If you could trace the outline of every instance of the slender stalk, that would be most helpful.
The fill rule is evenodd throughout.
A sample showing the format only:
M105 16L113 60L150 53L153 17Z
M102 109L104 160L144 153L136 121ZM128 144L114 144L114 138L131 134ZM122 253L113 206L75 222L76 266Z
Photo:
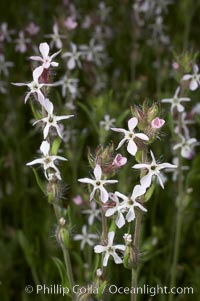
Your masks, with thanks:
M141 226L142 216L140 212L139 211L136 218L134 234L134 239L133 243L135 250L135 266L136 267L132 268L131 278L131 287L135 289L135 293L133 294L131 294L131 301L136 301L137 299L137 294L136 292L137 288L138 270L138 261L139 245L139 241L141 229Z
M135 293L133 294L131 294L131 301L136 301L137 299L137 295L136 290L137 292L138 276L138 266L139 248L139 244L141 229L142 213L139 211L136 216L135 224L134 237L133 245L135 249L135 266L136 267L132 268L131 279L131 287L135 289ZM142 153L142 163L144 163L146 162L147 154L147 150L145 149ZM140 176L142 177L142 170Z
M73 275L71 262L68 249L61 243L60 245L62 250L65 264L66 268L67 275L69 282L71 290L72 289L74 285L74 279ZM54 211L58 222L61 217L61 215L56 204L54 202L53 205Z
M108 234L107 220L105 214L103 207L102 208L102 240L105 241L107 240ZM103 272L102 278L105 278L106 271L106 267L105 266L104 268L102 264L102 274ZM103 253L102 255L102 261L103 259Z
M176 282L177 269L177 265L179 257L180 242L182 226L183 214L183 181L182 158L180 153L179 151L178 158L178 197L177 208L178 206L177 213L177 220L175 232L175 241L174 246L172 263L171 274L170 286L171 288L175 286ZM179 127L179 133L181 133L182 122L181 118L181 114L179 113L178 125ZM169 299L169 301L173 301L173 294L170 294Z

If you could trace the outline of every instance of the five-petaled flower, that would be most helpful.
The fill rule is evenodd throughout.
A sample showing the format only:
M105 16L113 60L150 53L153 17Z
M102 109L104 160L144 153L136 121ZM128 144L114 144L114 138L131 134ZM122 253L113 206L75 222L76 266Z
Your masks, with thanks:
M50 50L49 45L45 42L40 44L39 49L42 55L42 57L38 56L31 56L30 59L33 60L42 62L42 66L44 69L48 69L50 66L55 67L57 67L59 65L58 63L53 61L53 59L62 51L60 50L58 51L50 56L49 57L49 52Z
M25 98L25 103L26 103L31 94L37 94L38 98L38 100L41 104L42 106L44 103L44 99L45 99L43 94L41 90L44 85L45 87L45 84L43 83L39 83L39 79L43 72L43 67L41 66L37 68L33 71L33 81L29 83L12 83L13 85L20 86L26 86L28 87L30 91L27 94Z
M111 130L124 133L124 137L125 136L120 142L117 148L118 150L127 140L128 144L127 146L127 150L131 155L135 156L135 155L137 151L137 145L135 142L135 138L138 138L142 140L147 141L149 140L148 136L142 133L135 133L134 130L138 123L138 120L135 116L128 121L128 131L124 129L120 128L111 128Z
M139 169L145 169L147 170L147 174L143 177L141 178L140 182L143 187L146 188L150 187L152 180L152 179L155 175L157 177L162 188L164 189L164 187L161 176L160 175L160 170L167 168L177 168L177 166L169 163L164 163L158 164L155 159L154 155L152 151L150 151L152 162L150 163L135 164L132 168Z
M85 224L82 228L82 234L77 234L74 236L74 240L79 241L77 240L81 240L81 245L80 247L82 251L87 243L89 246L93 246L94 244L93 240L97 240L99 237L98 235L94 234L89 234L87 231L87 227Z
M75 68L76 66L81 67L81 65L80 58L82 54L83 53L77 50L77 46L73 43L70 44L71 48L71 52L65 52L62 56L63 58L67 57L68 58L67 67L71 70Z
M199 144L196 138L185 138L184 136L180 135L181 142L176 144L173 148L173 150L181 149L180 150L181 156L187 159L191 159L193 157L194 153L194 147Z
M195 64L193 67L193 74L185 74L182 79L182 80L186 81L190 81L189 87L191 91L195 91L198 87L200 84L200 78L199 69L197 65Z
M104 187L105 184L113 184L118 182L118 180L105 180L101 179L102 177L102 170L99 164L97 164L94 169L94 173L95 179L83 178L79 179L78 181L82 183L87 183L93 185L93 189L90 195L90 201L93 200L95 193L97 190L100 191L100 198L103 203L107 202L108 198L108 193Z
M63 137L60 128L58 124L59 121L66 119L68 119L74 116L75 115L71 115L57 116L53 114L54 107L52 102L51 102L47 99L45 99L45 109L47 110L48 114L48 116L34 122L33 125L34 125L41 121L45 123L46 123L45 128L44 126L43 133L44 139L46 139L49 133L50 128L53 127L56 129L58 134L61 139L63 139Z
M54 161L56 160L60 160L67 161L67 159L63 157L55 155L49 155L50 148L50 144L46 141L43 141L40 147L40 151L41 151L43 155L42 158L36 159L26 164L28 166L39 164L43 165L44 173L48 181L49 179L47 172L48 169L53 169L55 172L57 176L57 178L61 180L60 173L57 167L55 166Z
M97 208L97 204L94 202L92 202L91 201L90 206L92 208L88 209L82 211L84 215L85 214L89 214L88 221L88 223L89 225L93 225L95 219L101 220L100 219L101 209L99 209Z
M183 112L185 109L183 105L182 106L181 102L186 102L190 101L190 98L186 97L180 97L178 96L180 91L180 87L179 86L176 90L174 95L173 98L166 99L162 99L161 102L164 103L171 103L171 111L172 113L175 108L176 108L178 112Z
M105 255L103 261L103 265L104 267L107 266L108 260L110 256L112 256L116 264L121 264L122 262L122 260L117 253L116 250L125 251L125 245L120 244L116 245L113 245L114 235L115 237L115 232L113 231L111 232L109 232L108 235L107 244L105 245L98 245L94 247L95 254L96 253L100 253L105 252Z
M118 206L119 207L118 209L122 212L127 212L126 217L127 222L130 222L134 220L135 218L135 209L136 207L140 209L142 211L147 212L147 209L143 207L144 206L137 201L136 200L137 198L145 194L146 190L146 188L140 185L136 185L133 190L131 197L128 197L121 193L117 191L116 193L115 191L115 195L123 200ZM107 214L108 216L108 213Z

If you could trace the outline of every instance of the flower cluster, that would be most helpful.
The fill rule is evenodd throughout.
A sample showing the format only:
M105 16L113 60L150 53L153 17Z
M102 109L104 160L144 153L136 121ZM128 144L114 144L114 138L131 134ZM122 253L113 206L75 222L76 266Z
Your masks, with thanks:
M28 167L37 164L42 165L46 179L50 182L57 180L61 180L61 175L59 170L55 163L57 160L68 161L64 157L52 154L52 144L54 140L54 136L52 135L55 131L61 140L63 138L62 131L59 122L62 120L69 119L75 115L71 115L57 116L54 113L54 106L52 102L47 97L47 91L45 87L53 85L48 82L50 70L51 67L58 67L58 63L54 61L54 58L62 51L60 50L53 54L49 56L50 49L49 45L45 42L39 45L39 50L42 56L31 56L30 59L34 61L38 61L41 65L34 69L32 74L33 78L33 81L29 83L13 83L14 85L19 86L27 86L29 90L25 98L25 103L31 98L37 102L41 110L42 114L42 118L35 121L33 125L40 123L43 129L43 137L44 139L40 147L40 152L42 153L42 157L27 163Z
M99 217L100 211L104 216L104 210L106 219L114 218L117 228L121 228L135 220L137 213L148 212L144 205L145 194L153 183L154 178L157 178L162 188L164 188L163 181L161 175L161 170L166 169L173 169L178 166L168 163L163 163L159 164L156 160L152 151L150 150L152 161L149 163L146 158L140 163L133 166L134 169L140 169L141 173L140 184L134 187L130 196L117 191L113 192L107 191L105 185L114 184L118 182L117 180L111 180L107 178L107 174L105 171L109 170L108 166L104 166L105 162L101 157L97 156L94 168L94 179L84 178L79 179L79 182L88 184L92 188L89 199L92 205L93 209L84 211L84 213L90 213L89 224L93 223L95 217ZM128 120L128 130L121 128L111 128L112 131L122 133L124 136L116 148L117 150L127 143L127 151L131 156L136 157L139 151L146 152L147 143L150 143L150 136L145 133L139 132L135 129L138 125L140 129L141 127L140 121L135 116ZM107 266L109 257L112 256L116 264L119 264L123 262L122 258L119 255L119 250L122 254L127 246L123 245L114 245L113 240L114 242L115 231L111 231L107 233L108 237L103 237L102 245L98 245L94 247L95 253L104 253L103 266ZM166 122L151 112L152 107L149 112L149 126L154 131L159 131L164 124ZM125 161L120 165L122 166L127 162L127 158L123 158L121 154L117 154L113 162ZM100 205L102 209L98 209L96 204Z

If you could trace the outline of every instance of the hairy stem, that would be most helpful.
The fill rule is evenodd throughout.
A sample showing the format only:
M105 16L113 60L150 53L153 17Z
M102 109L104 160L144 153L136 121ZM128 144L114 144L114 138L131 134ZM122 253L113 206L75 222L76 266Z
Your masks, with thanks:
M183 176L182 163L183 165L181 154L179 150L178 159L178 189L177 216L175 234L175 240L173 254L172 264L171 273L170 286L171 288L175 286L176 282L177 270L177 265L179 257L180 241L182 228L183 212ZM181 117L181 113L179 113L178 121L179 133L181 133L182 123ZM169 301L173 301L173 294L170 294L169 299Z
M69 282L71 290L72 289L74 285L74 279L73 275L71 262L68 249L61 243L60 245L62 250L65 264L66 268L67 275ZM54 202L53 205L54 211L58 222L61 217L62 217L58 209L58 207Z
M135 266L136 267L132 268L131 279L131 287L135 289L135 293L133 294L131 294L131 301L136 301L137 299L137 295L136 290L137 292L138 276L138 266L139 248L139 243L141 230L142 214L139 210L136 216L135 224L134 237L133 246L135 250ZM140 163L145 163L147 159L147 150L145 149L142 154L142 162ZM140 176L142 177L142 171Z

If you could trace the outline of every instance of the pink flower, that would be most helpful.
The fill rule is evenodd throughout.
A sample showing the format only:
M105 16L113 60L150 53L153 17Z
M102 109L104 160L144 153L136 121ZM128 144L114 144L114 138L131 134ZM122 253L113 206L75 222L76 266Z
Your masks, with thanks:
M83 200L81 196L79 195L78 195L73 198L73 202L78 206L82 205L83 204Z
M151 123L152 128L157 129L161 128L164 124L165 122L165 120L161 119L160 119L157 117L153 119Z
M26 27L26 31L32 36L36 35L39 31L40 29L39 25L38 27L34 22L33 22L29 23L30 24Z
M172 65L172 66L174 70L178 70L180 66L179 65L177 62L173 62Z
M66 27L68 30L72 30L76 28L78 24L72 17L68 17L65 21L64 23Z
M126 164L127 162L127 158L122 156L121 154L117 154L115 158L114 159L112 164L116 167L119 168Z

